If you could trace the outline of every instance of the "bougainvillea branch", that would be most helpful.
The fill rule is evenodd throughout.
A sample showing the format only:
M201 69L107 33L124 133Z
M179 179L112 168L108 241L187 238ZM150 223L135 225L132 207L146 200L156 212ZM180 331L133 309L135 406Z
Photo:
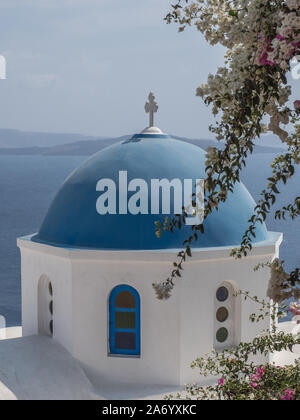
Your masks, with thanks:
M187 385L184 392L167 396L168 399L226 400L300 400L300 360L296 360L294 364L280 367L268 362L269 354L284 351L293 352L294 346L300 345L300 336L277 331L275 324L278 317L283 315L283 310L287 308L284 304L278 309L266 301L250 296L248 292L241 292L245 299L250 299L260 305L259 315L251 314L249 319L253 322L258 322L271 314L275 327L270 331L265 331L248 342L242 342L237 346L219 351L213 350L208 354L193 361L191 367L198 370L200 375L211 378L215 378L214 384L205 386ZM295 315L300 314L300 305L291 304L290 310ZM266 359L265 363L258 365L252 360L258 355Z
M252 247L251 239L255 237L255 225L264 221L279 192L278 182L285 182L294 175L294 168L300 161L300 131L299 126L300 100L296 100L291 107L289 100L291 88L287 83L287 73L290 69L290 61L299 55L300 35L300 0L249 0L179 0L166 17L167 23L177 23L181 32L188 26L195 25L211 45L220 44L227 48L225 65L219 69L215 75L209 75L207 82L197 89L197 93L211 109L216 119L215 125L209 128L222 143L222 149L209 148L207 152L205 190L206 194L204 220L226 200L229 193L240 180L241 171L247 162L247 157L253 152L254 142L263 133L269 130L278 136L288 147L287 152L275 159L272 165L273 174L269 181L268 188L263 190L254 215L249 221L249 227L245 233L240 249L232 251L236 257L246 256ZM161 299L169 297L176 277L181 277L184 261L192 255L192 245L204 231L204 225L193 226L190 237L186 240L170 275L164 282L153 285L157 295ZM156 232L159 237L164 230L181 229L184 216L156 225ZM293 218L298 215L298 202L296 198L293 204L289 204L277 212L277 217L282 217L289 213ZM295 129L290 135L285 128L288 124ZM263 124L269 118L268 125Z

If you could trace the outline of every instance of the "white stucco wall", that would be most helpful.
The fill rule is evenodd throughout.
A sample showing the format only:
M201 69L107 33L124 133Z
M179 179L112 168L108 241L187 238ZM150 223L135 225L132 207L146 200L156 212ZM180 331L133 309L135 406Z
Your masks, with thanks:
M99 373L99 380L109 380L123 382L160 383L168 384L179 383L179 370L175 368L179 363L179 333L178 326L179 322L178 299L178 289L169 301L165 302L159 301L155 298L151 283L165 272L166 276L168 271L159 264L140 262L121 262L116 259L112 261L91 262L87 261L73 261L73 301L74 307L82 307L82 311L74 311L74 326L75 332L73 342L73 348L74 356L80 360L84 360L85 366L91 374ZM111 289L120 284L126 284L132 286L138 291L141 301L141 357L120 357L108 355L108 300Z
M54 299L54 338L71 352L74 357L80 361L87 374L95 384L103 382L116 382L150 384L182 384L200 379L198 373L190 368L191 361L212 349L214 344L215 296L217 288L225 281L233 282L243 290L264 298L268 281L268 274L265 270L253 271L253 267L259 262L270 261L277 253L280 240L278 235L276 241L257 246L248 258L237 261L230 257L230 249L214 249L194 250L192 259L186 263L182 280L178 280L171 298L163 302L156 299L152 287L152 283L166 278L169 274L172 262L176 260L177 250L163 251L104 251L70 250L33 243L28 240L19 240L22 260L22 301L23 327L25 335L37 333L37 284L40 276L45 273L53 283ZM141 296L141 357L127 357L109 356L108 351L108 300L111 290L119 284L126 284L135 288ZM242 303L240 322L242 340L249 340L263 329L268 327L268 320L261 324L250 324L248 315L257 309L252 301Z
M46 275L52 283L53 289L53 299L54 305L53 312L54 338L68 350L72 352L72 291L71 264L70 260L52 255L46 252L40 252L38 246L30 248L20 246L21 252L21 277L22 299L22 324L24 336L38 334L38 283L41 276Z
M214 347L215 330L214 326L216 317L215 298L217 289L225 282L233 283L242 291L249 291L251 296L257 295L265 299L268 281L268 270L253 271L253 267L260 261L265 262L271 259L273 255L262 255L236 261L231 258L210 258L195 262L191 261L186 267L181 287L181 328L180 373L181 383L199 381L199 371L190 369L190 363L198 357L210 352ZM257 310L258 306L249 300L245 302L241 299L241 309L237 316L234 327L239 338L238 342L252 340L261 330L269 328L269 318L257 324L249 322L249 315ZM227 306L225 302L219 306ZM230 313L232 309L228 308ZM223 347L227 346L225 342Z

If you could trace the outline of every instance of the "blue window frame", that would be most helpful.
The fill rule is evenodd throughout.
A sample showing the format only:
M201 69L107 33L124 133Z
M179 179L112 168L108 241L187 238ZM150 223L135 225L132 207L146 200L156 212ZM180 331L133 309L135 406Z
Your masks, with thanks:
M109 348L110 354L131 355L140 355L140 298L138 292L133 287L126 285L119 285L112 290L109 299Z

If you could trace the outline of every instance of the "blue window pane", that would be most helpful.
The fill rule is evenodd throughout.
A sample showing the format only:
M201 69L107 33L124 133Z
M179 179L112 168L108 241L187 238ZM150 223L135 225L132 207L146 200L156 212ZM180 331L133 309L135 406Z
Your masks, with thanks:
M135 350L136 348L136 334L132 332L115 332L115 348L117 349L130 350Z
M229 295L228 289L226 287L222 286L217 290L216 297L219 302L223 302L227 300Z

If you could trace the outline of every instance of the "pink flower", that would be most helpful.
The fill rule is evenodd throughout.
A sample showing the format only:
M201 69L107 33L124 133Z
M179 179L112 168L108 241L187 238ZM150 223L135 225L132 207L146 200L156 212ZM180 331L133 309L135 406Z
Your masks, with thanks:
M277 33L276 38L280 40L280 41L284 41L285 39L282 35L278 34Z
M252 384L256 384L257 387L257 381L258 383L261 379L264 373L264 369L260 367L259 366L256 370L256 374L251 375L251 378Z
M281 400L294 400L295 398L295 391L287 389L283 392L285 393L281 396Z
M264 37L261 33L258 37L258 49L260 56L258 60L259 65L267 65L274 66L275 64L274 62L268 59L268 53L274 51L274 50L271 46L271 39Z
M251 384L252 388L255 388L253 389L257 388L258 384L256 382L252 382Z
M296 100L295 102L294 100L294 107L296 111L300 111L300 100ZM300 314L299 312L298 316Z
M224 380L223 376L220 380L219 378L218 384L219 386L223 386L224 384Z
M290 53L290 57L293 57L298 49L299 47L299 42L294 42L296 41L292 42L289 45L292 47L289 53Z
M289 308L288 310L294 315L297 316L295 315L300 315L300 310L297 310Z
M267 65L274 66L275 63L272 61L268 60L268 53L266 52L265 51L259 59L259 64L262 65Z
M256 373L261 376L263 376L264 372L264 370L263 369L259 367L258 369L257 367Z

